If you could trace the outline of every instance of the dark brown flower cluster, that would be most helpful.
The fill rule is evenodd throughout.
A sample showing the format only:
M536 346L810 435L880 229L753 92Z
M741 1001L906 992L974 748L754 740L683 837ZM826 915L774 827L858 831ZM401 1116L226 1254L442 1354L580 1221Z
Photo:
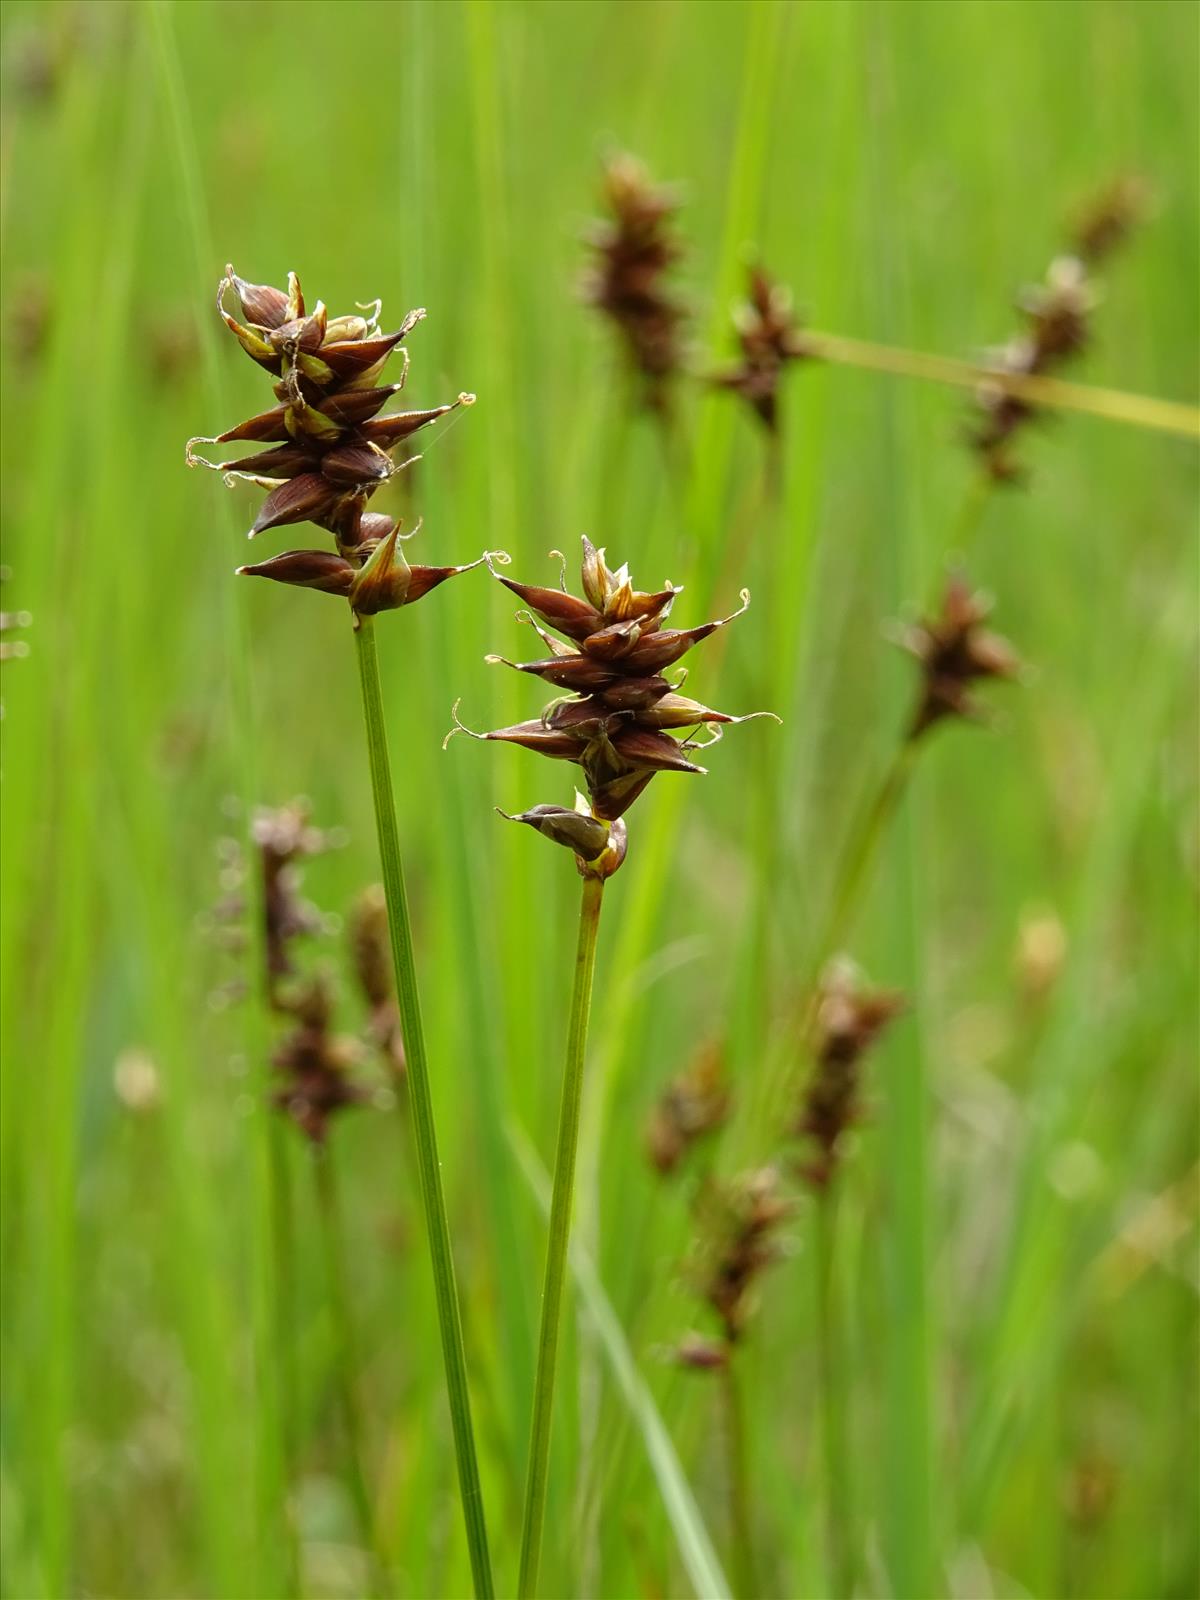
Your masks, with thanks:
M625 850L624 814L657 772L702 773L705 769L690 760L699 731L706 728L715 740L721 725L744 721L681 695L663 673L692 647L745 610L750 597L743 591L741 608L731 616L685 630L664 627L678 590L669 583L653 594L634 590L627 568L609 569L606 556L583 538L582 599L559 589L522 584L493 573L529 607L529 619L545 644L549 654L525 664L494 656L487 658L543 679L568 694L550 704L540 717L472 737L514 743L551 758L577 763L583 771L589 798L575 809L541 806L515 817L574 850L581 863L604 861L603 876L617 869ZM566 635L566 644L545 629ZM457 730L470 733L456 718Z
M307 804L300 800L274 809L262 808L253 817L250 833L258 853L261 882L264 949L269 999L275 1007L280 981L294 975L296 968L290 946L298 939L321 933L325 922L319 910L300 895L300 861L325 853L330 841L327 833L311 825Z
M727 1121L731 1106L731 1095L725 1078L723 1050L715 1044L708 1044L685 1069L668 1083L653 1107L645 1131L646 1150L652 1164L664 1177L674 1172L694 1146L707 1135L719 1129Z
M670 380L682 367L681 332L687 313L668 287L668 274L683 252L669 223L680 205L673 190L653 185L642 166L629 155L619 155L606 166L603 197L611 218L593 225L588 237L598 256L583 282L585 298L613 320L624 340L632 366L642 377L646 402L655 410L666 411Z
M1050 376L1080 354L1090 342L1092 314L1101 297L1090 272L1103 263L1146 213L1146 186L1138 179L1124 177L1102 192L1079 219L1071 243L1071 252L1052 261L1043 283L1024 288L1016 303L1026 322L1025 330L996 353L988 364L1001 375ZM990 477L999 482L1021 481L1024 473L1012 450L1016 436L1038 413L1035 405L1006 392L1002 384L984 381L975 395L980 417L968 436Z
M759 266L750 267L748 278L748 300L735 309L734 318L740 349L740 361L713 374L712 382L739 394L749 403L769 430L773 433L778 429L778 391L782 373L788 362L803 358L807 353L799 326L793 313L791 295L787 288L773 282Z
M337 1035L332 1026L337 995L331 973L324 967L302 972L296 945L329 931L329 920L302 893L302 864L337 844L337 833L312 826L306 801L298 800L275 809L261 808L252 821L253 867L260 878L266 1000L272 1012L288 1024L271 1064L282 1080L271 1099L318 1145L326 1139L330 1119L338 1110L370 1100L372 1089L355 1071L374 1053L391 1078L403 1071L404 1059L392 973L384 897L378 885L367 889L358 897L349 920L349 945L354 975L365 1006L365 1017L356 1035ZM223 878L232 892L218 914L221 920L245 925L247 857L229 840L233 855L225 851Z
M1019 675L1022 663L1007 640L981 626L991 611L990 599L972 590L961 576L955 576L947 584L940 616L926 619L900 632L899 643L919 660L922 676L920 696L910 726L908 738L915 741L930 727L945 717L979 719L983 714L971 691L975 681L992 678L1013 679Z
M277 1001L275 1009L288 1015L293 1024L273 1055L272 1065L284 1080L272 1097L275 1105L287 1114L315 1145L325 1143L331 1119L340 1110L365 1102L370 1095L353 1077L353 1069L363 1058L359 1040L336 1035L332 1030L333 996L330 984L323 974L317 972Z
M301 893L301 863L326 851L332 836L311 825L307 804L299 800L275 809L262 808L255 814L250 834L257 851L262 893L261 908L268 1003L275 1014L289 1021L288 1031L271 1057L273 1067L283 1080L271 1099L316 1144L325 1143L330 1118L342 1108L362 1103L369 1096L351 1074L363 1053L359 1040L336 1035L332 1029L334 998L329 978L319 970L300 978L293 945L324 930L325 918Z
M813 1153L801 1167L803 1177L814 1190L826 1191L832 1183L840 1165L842 1139L846 1130L861 1119L861 1060L880 1034L904 1008L904 997L897 991L867 989L849 962L834 962L823 978L817 1008L813 1043L814 1069L804 1096L795 1132L813 1147Z
M381 414L384 404L404 387L408 360L397 383L378 384L387 360L426 313L411 310L394 332L379 332L379 301L362 313L330 318L320 302L309 312L296 275L291 273L287 290L244 282L229 267L218 291L218 312L249 356L275 378L275 406L211 439L193 439L188 446L188 464L213 466L231 478L246 479L269 491L249 535L293 523L312 522L333 534L336 550L295 550L238 571L347 598L356 613L369 614L413 603L442 581L470 568L408 565L400 548L399 522L366 509L371 496L408 462L395 463L391 453L423 428L475 397L463 393L454 402L425 410ZM272 447L217 464L194 454L197 443L261 443ZM231 292L244 322L224 308Z
M742 1174L730 1180L709 1179L698 1189L694 1206L697 1229L696 1249L686 1272L698 1295L705 1301L720 1323L720 1342L692 1334L681 1344L676 1355L683 1364L703 1369L725 1366L757 1305L757 1283L763 1272L782 1257L779 1230L794 1212L794 1203L782 1193L777 1170L769 1166Z

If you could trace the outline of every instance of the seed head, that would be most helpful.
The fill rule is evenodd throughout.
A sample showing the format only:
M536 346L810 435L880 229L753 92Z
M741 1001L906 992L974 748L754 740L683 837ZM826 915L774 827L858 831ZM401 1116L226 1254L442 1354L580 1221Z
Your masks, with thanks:
M683 252L670 223L680 204L674 191L653 185L641 164L626 154L611 159L604 173L603 196L609 218L593 225L587 238L597 255L583 282L584 298L612 320L623 339L631 365L642 379L646 404L659 412L667 410L669 383L682 366L680 335L687 313L668 288L668 274Z
M665 1177L675 1171L694 1145L707 1135L723 1126L730 1114L731 1097L725 1078L723 1052L719 1046L711 1044L704 1048L684 1070L667 1084L652 1109L645 1131L646 1150L652 1165Z
M258 851L262 881L262 909L268 981L272 1003L279 1008L279 981L292 975L295 969L290 947L294 940L320 932L323 918L314 906L301 898L299 891L299 862L325 852L329 845L328 835L310 824L307 803L299 800L275 809L260 808L252 819L252 837Z
M795 1130L797 1136L815 1145L815 1152L802 1168L802 1175L814 1190L823 1191L832 1183L841 1161L841 1140L846 1129L861 1119L861 1060L882 1032L905 1008L904 997L897 991L867 989L853 965L840 959L829 966L822 980L812 1044L815 1065L801 1104Z
M331 1032L332 996L326 980L319 974L312 977L288 1005L295 1024L272 1057L272 1064L285 1081L273 1096L275 1105L291 1117L314 1144L324 1144L330 1120L337 1111L366 1101L368 1095L352 1079L350 1072L361 1056L357 1040L337 1037Z
M760 266L752 266L748 273L748 300L734 309L734 320L741 353L739 361L713 374L711 382L741 395L753 408L771 434L778 430L778 388L785 364L807 354L798 323L793 314L791 293L784 286L773 283Z
M1043 283L1022 289L1016 304L1026 323L1025 330L994 354L988 364L1000 375L1049 376L1082 353L1090 342L1092 315L1102 297L1090 271L1102 264L1145 216L1149 205L1148 187L1141 179L1126 177L1117 180L1095 198L1072 229L1070 253L1053 260ZM1007 392L1002 383L985 381L976 392L978 419L967 435L988 474L997 482L1019 482L1025 474L1013 451L1015 437L1039 413L1034 405Z
M1153 190L1146 179L1136 174L1123 174L1092 196L1077 218L1073 232L1073 253L1091 267L1099 266L1126 241L1130 233L1147 220L1153 207Z
M727 1350L739 1341L756 1306L757 1280L782 1255L778 1233L784 1222L793 1214L795 1204L781 1193L779 1175L774 1167L763 1167L727 1181L710 1178L698 1189L694 1207L697 1235L696 1246L687 1273L693 1285L718 1318Z
M936 722L949 716L979 720L984 714L970 691L975 680L994 678L1012 679L1019 675L1022 664L1007 640L981 627L992 607L988 598L972 590L961 575L954 576L948 583L939 617L924 620L902 632L898 641L920 661L922 672L921 694L909 728L909 740L917 739Z
M583 538L582 598L557 589L521 584L492 569L493 575L524 602L525 612L549 653L527 664L488 657L567 691L536 718L472 737L511 743L581 767L587 787L586 810L575 808L584 821L568 820L564 808L540 807L517 818L575 849L578 861L601 839L596 827L618 822L657 771L699 773L705 770L690 759L702 729L715 741L723 724L745 721L680 695L663 673L694 645L746 610L750 597L744 590L740 609L731 616L685 630L663 627L678 591L669 583L653 594L634 589L627 567L611 570L606 556ZM624 839L610 832L611 846L624 856ZM458 719L455 707L456 731L471 733Z
M426 313L411 310L394 332L379 332L380 302L366 308L369 314L329 317L322 302L309 312L296 274L290 274L287 290L244 282L229 266L218 290L217 311L248 355L274 378L274 406L212 438L189 440L187 462L220 470L228 481L247 480L268 491L249 536L294 523L311 522L334 534L335 551L301 550L239 568L239 572L347 598L357 615L408 605L465 567L410 567L398 549L399 523L366 510L371 496L417 456L398 462L392 457L413 435L474 398L464 392L453 402L422 410L383 413L384 404L404 388L408 354L397 383L378 384L384 365ZM225 461L211 462L194 453L194 445L235 442L263 447Z

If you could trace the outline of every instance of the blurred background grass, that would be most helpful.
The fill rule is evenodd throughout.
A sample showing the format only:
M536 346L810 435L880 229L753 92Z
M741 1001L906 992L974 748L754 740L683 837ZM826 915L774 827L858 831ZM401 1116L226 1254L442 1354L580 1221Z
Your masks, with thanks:
M724 1171L774 1154L764 1075L800 1055L787 1027L846 824L889 753L912 683L879 626L926 601L969 483L960 397L843 369L795 372L785 395L785 498L776 514L761 503L762 438L729 398L688 395L682 411L693 462L685 485L668 477L653 422L628 415L610 336L577 301L580 241L605 149L627 146L685 188L686 288L703 360L726 354L728 309L751 243L822 327L958 354L1008 336L1014 288L1045 269L1071 207L1117 171L1153 180L1159 213L1109 273L1088 380L1185 399L1197 393L1196 9L1187 3L599 4L6 4L3 19L3 607L33 615L3 679L3 1581L10 1596L277 1594L278 1416L294 1364L299 1465L295 1499L307 1593L354 1596L366 1580L338 1464L333 1348L303 1148L289 1137L297 1248L290 1354L272 1345L262 1020L219 999L237 968L208 925L220 893L218 846L253 806L302 794L349 842L308 869L307 892L333 914L378 872L345 612L320 597L231 580L255 496L183 469L183 441L261 409L264 386L210 309L222 266L278 283L290 267L335 311L382 294L387 325L415 303L411 404L479 392L474 411L432 437L412 481L425 560L458 561L499 546L536 582L585 530L648 584L688 574L683 626L748 584L756 604L690 680L707 702L786 716L730 731L703 781L660 777L636 811L603 936L578 1223L719 1552L728 1552L719 1415L711 1385L660 1358L698 1316L678 1273L690 1231L684 1192L650 1173L640 1131L656 1092L706 1044L728 1050L740 1112L713 1155ZM850 1170L842 1271L850 1307L856 1492L871 1594L1183 1596L1196 1592L1195 565L1195 452L1189 444L1072 416L1031 441L1032 491L998 497L971 564L1037 679L1005 694L999 733L952 728L932 744L852 940L874 977L912 987L914 1010L872 1062L878 1102ZM533 714L537 687L480 663L521 647L509 597L477 573L379 629L492 1534L502 1591L513 1573L544 1222L508 1140L517 1127L549 1158L565 1021L575 881L564 858L492 813L570 797L569 777L514 750L440 744L456 697L473 727ZM468 1583L408 1136L395 1115L366 1111L336 1126L371 1473L402 1593L456 1596ZM689 1567L635 1417L582 1315L560 1385L543 1585L549 1594L687 1593ZM802 1210L745 1352L755 1527L766 1593L823 1593L809 1216ZM1049 994L1033 1000L1013 959L1031 916L1061 922L1067 960Z

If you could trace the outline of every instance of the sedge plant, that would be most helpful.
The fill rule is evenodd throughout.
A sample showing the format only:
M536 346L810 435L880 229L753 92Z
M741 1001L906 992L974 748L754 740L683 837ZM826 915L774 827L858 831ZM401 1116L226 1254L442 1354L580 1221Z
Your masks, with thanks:
M366 510L371 496L415 457L397 464L391 454L415 434L475 397L468 394L431 409L385 413L383 407L404 387L408 357L397 383L379 383L384 365L426 313L411 310L395 331L380 332L380 301L349 315L330 317L321 301L308 311L297 275L290 273L287 290L245 282L229 267L218 288L217 310L246 353L275 380L272 407L212 438L189 441L188 463L214 466L230 481L247 480L268 491L249 536L285 525L311 521L333 535L334 549L294 550L237 571L347 600L360 678L369 764L421 1195L433 1276L462 1507L476 1596L491 1596L493 1584L472 1419L455 1271L440 1166L376 650L375 621L378 614L412 604L441 583L490 557L462 566L410 565L404 557L398 520ZM213 464L194 454L197 443L270 446L243 457ZM225 305L230 295L237 305L236 317Z
M527 1600L536 1594L545 1510L553 1402L598 929L605 884L624 862L627 848L626 814L657 772L703 773L692 757L702 731L714 742L724 726L749 719L717 711L683 695L664 674L695 645L743 613L750 602L748 591L734 614L687 630L665 627L679 589L668 582L656 593L635 590L627 567L611 570L603 552L583 538L582 597L567 593L564 580L559 589L523 584L492 571L528 607L517 615L534 626L548 654L525 664L494 656L487 658L567 691L537 718L477 735L455 718L455 732L516 745L580 767L588 794L577 793L575 807L543 804L511 817L572 851L583 882L554 1174L522 1531L519 1595Z

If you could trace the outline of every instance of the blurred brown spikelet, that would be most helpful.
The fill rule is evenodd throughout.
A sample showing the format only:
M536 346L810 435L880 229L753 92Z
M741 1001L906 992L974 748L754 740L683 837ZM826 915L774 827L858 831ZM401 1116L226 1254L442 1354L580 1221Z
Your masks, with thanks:
M678 590L669 583L653 594L634 590L627 567L611 571L604 554L583 537L582 598L557 589L522 584L493 572L529 608L530 620L550 653L532 662L519 663L495 656L487 658L544 680L567 693L547 707L540 717L471 737L512 743L581 766L589 795L574 814L561 807L538 807L514 817L573 849L579 862L605 875L617 869L626 849L623 816L657 772L702 773L705 769L689 759L701 728L715 741L722 725L749 720L720 712L681 695L662 673L697 643L747 610L749 595L745 590L737 613L687 630L664 628ZM548 627L567 637L568 644L546 631ZM472 733L458 721L455 707L456 731ZM682 742L670 735L685 731Z
M403 1074L405 1061L395 989L385 894L381 885L375 884L362 891L352 910L349 926L350 939L356 977L368 1009L367 1034L392 1071Z
M604 170L603 197L610 217L592 225L587 237L597 256L583 279L584 298L613 321L623 339L632 368L641 376L646 404L661 413L667 409L670 381L682 368L681 331L687 315L683 305L670 292L667 276L684 252L670 224L680 205L674 190L652 184L644 167L631 156L622 154L611 159Z
M987 362L999 375L1048 376L1085 351L1091 337L1091 317L1101 298L1089 271L1105 261L1147 212L1148 189L1141 180L1129 177L1117 180L1097 196L1079 220L1072 237L1072 252L1053 260L1042 283L1023 288L1016 303L1028 326ZM1002 384L984 380L975 394L979 418L969 431L969 440L991 478L998 482L1020 482L1024 472L1013 453L1014 440L1024 426L1040 414L1034 404L1006 392Z
M980 593L972 591L962 575L954 575L947 584L940 615L923 620L901 632L899 642L919 661L922 671L920 693L907 738L913 742L937 722L947 717L979 720L984 713L971 692L972 683L988 678L1015 679L1021 672L1021 661L1007 640L981 626L991 611L991 601Z
M787 363L804 357L807 351L793 311L790 290L771 281L762 268L754 265L748 271L748 300L734 309L734 320L741 353L739 361L712 374L712 383L742 395L772 434L778 430L778 389L783 370Z
M1099 266L1126 241L1131 232L1148 219L1153 206L1152 186L1139 174L1122 174L1090 198L1076 220L1072 237L1073 253L1091 267Z
M249 536L305 520L333 533L336 550L300 550L237 569L241 572L348 598L356 613L371 614L415 602L437 585L470 567L409 566L400 548L398 521L366 510L371 496L403 467L392 455L419 431L475 397L464 393L452 402L423 410L382 414L382 407L405 386L407 361L396 384L377 385L386 362L426 312L411 310L394 332L379 332L380 302L356 314L330 317L321 301L309 312L296 274L290 274L287 290L245 282L229 266L218 290L217 311L248 355L274 378L275 406L211 438L189 440L187 462L220 470L229 479L248 479L268 491ZM234 442L270 447L217 463L196 455L193 446ZM243 322L225 309L231 293Z
M687 1067L667 1084L652 1109L645 1130L645 1143L648 1156L655 1169L663 1176L673 1173L696 1143L727 1122L731 1106L731 1095L725 1080L724 1053L721 1046L709 1043Z
M272 1065L285 1081L273 1096L273 1103L293 1120L314 1144L324 1144L331 1119L337 1112L368 1100L368 1094L352 1079L351 1070L362 1054L357 1040L337 1036L331 1031L332 995L327 981L319 974L312 976L285 1006L295 1023L272 1056Z
M782 1257L779 1230L795 1211L794 1203L781 1193L779 1173L769 1166L744 1173L730 1180L707 1179L698 1189L693 1208L697 1233L695 1248L686 1273L694 1288L717 1317L726 1346L733 1347L740 1339L757 1305L757 1283L763 1272ZM720 1365L712 1360L691 1365Z
M260 808L253 817L251 832L259 857L262 885L262 909L269 998L276 1009L282 1008L278 982L296 971L289 947L295 939L320 932L323 920L317 909L299 896L298 862L323 853L328 847L328 835L310 824L307 803L297 800L278 808Z
M831 964L823 977L817 1007L812 1048L814 1068L805 1091L795 1127L796 1134L816 1148L800 1169L803 1177L814 1190L823 1191L831 1185L840 1164L842 1138L847 1129L861 1119L861 1061L883 1031L905 1008L905 998L897 991L866 988L852 964L841 959Z

